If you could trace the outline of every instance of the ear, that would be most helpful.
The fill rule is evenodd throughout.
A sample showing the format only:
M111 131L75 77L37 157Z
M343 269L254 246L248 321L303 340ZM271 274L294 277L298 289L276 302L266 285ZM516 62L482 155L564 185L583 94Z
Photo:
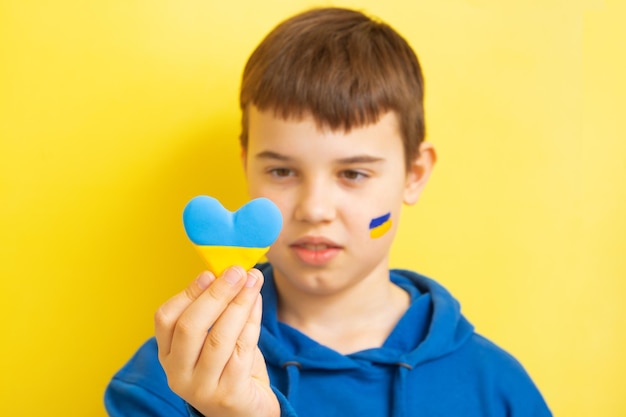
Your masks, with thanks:
M403 202L408 205L412 205L417 202L428 180L436 162L437 157L434 146L428 142L423 142L420 144L418 156L414 159L409 168L407 174Z

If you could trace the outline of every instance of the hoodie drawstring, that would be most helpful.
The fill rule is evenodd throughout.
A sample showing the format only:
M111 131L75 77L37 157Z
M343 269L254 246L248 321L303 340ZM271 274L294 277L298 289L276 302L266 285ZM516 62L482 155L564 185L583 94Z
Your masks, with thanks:
M397 367L395 378L392 390L391 409L391 416L396 417L403 417L406 415L407 403L407 388L406 384L408 372L414 368L410 365L404 362L400 362L395 364Z
M296 406L296 394L298 391L299 380L300 374L300 370L302 366L299 362L295 361L287 361L282 364L282 368L287 371L287 389L286 396L290 403L295 409Z

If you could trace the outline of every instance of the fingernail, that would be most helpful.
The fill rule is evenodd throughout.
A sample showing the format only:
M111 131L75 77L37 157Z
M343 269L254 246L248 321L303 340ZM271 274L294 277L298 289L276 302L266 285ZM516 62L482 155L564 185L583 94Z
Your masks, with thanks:
M248 273L247 279L245 285L245 286L249 288L254 287L254 286L258 280L258 277L253 273Z
M205 290L210 285L211 281L211 277L209 273L205 272L202 272L196 279L196 284L201 290Z
M223 276L224 280L226 280L229 284L234 285L238 283L243 277L242 271L239 268L235 267L230 267L224 272Z

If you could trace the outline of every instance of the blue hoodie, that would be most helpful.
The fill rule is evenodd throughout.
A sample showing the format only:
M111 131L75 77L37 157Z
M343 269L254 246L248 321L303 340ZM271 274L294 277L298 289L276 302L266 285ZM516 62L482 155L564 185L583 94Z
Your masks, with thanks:
M552 415L541 395L524 369L512 356L474 332L473 326L461 315L459 303L441 286L434 281L413 272L400 270L390 270L390 279L410 294L413 303L381 347L343 355L314 341L295 329L277 321L277 300L271 265L265 264L259 266L266 279L262 292L264 302L261 334L259 344L265 358L272 386L281 403L281 417L386 416L400 417L425 416L543 417ZM198 414L168 388L166 377L158 361L156 342L152 337L113 378L105 392L105 406L110 416L193 416Z

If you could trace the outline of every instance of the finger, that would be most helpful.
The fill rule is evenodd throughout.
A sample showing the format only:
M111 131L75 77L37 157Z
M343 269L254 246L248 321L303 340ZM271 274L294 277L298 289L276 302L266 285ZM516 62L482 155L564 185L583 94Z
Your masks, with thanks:
M257 376L254 374L259 370L255 368L255 361L258 365L257 350L258 352L258 343L261 325L262 305L261 295L258 293L253 307L236 343L228 362L225 367L220 380L226 387L230 384L235 384L244 377L248 378ZM261 356L262 363L265 363Z
M169 354L175 325L181 315L202 292L207 289L216 278L210 271L203 271L187 288L167 301L156 311L154 319L155 327L155 334L158 347L159 355L165 355Z
M262 382L269 385L270 384L270 380L264 356L259 347L257 346L255 350L254 357L254 361L252 371L252 376Z
M254 331L246 330L251 321L260 321L260 311L254 311L263 281L263 274L255 269L248 271L245 287L229 305L215 323L207 337L197 367L197 372L210 372L213 377L219 381L234 351L242 348L238 345L243 342L246 346L250 344L255 347L259 336L254 337ZM240 368L232 371L240 376ZM252 323L253 327L258 327L261 323ZM244 333L244 341L240 340ZM259 303L257 308L261 307Z
M258 306L258 311L254 312L259 316L254 318L254 322L256 326L255 344L253 348L254 351L252 355L253 359L251 367L251 375L256 378L268 384L270 382L268 373L267 368L264 357L258 345L261 330L262 316L262 299L263 298L259 297Z
M214 325L220 316L244 286L246 274L243 268L235 266L227 269L222 276L217 279L184 310L174 327L170 351L175 360L172 365L182 370L192 371L195 366L206 339L209 328L213 334Z

